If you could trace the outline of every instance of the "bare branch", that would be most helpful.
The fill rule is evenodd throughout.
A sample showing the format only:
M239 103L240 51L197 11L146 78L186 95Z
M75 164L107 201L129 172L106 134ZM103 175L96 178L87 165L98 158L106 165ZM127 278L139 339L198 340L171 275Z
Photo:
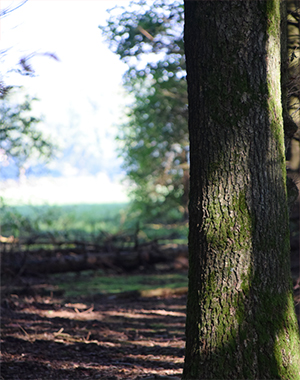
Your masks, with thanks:
M154 37L152 35L139 25L138 28L139 31L147 38L152 41L153 41Z
M28 0L23 0L21 3L14 7L8 7L2 10L0 10L0 18L4 18L5 17L12 12L24 5Z

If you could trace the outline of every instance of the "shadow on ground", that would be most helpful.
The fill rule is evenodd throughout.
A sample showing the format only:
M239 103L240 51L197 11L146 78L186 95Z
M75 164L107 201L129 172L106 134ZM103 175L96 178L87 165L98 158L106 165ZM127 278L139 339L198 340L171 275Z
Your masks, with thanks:
M186 295L176 291L162 296L140 297L134 292L115 295L106 295L66 299L62 296L8 293L2 300L1 314L2 330L1 340L2 356L1 380L54 379L107 379L180 379L184 357L184 338Z

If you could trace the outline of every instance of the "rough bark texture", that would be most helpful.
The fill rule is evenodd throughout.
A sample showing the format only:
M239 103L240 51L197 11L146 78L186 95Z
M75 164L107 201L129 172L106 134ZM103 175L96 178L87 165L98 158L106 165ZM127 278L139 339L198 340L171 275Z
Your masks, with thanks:
M241 1L185 1L185 40L189 104L190 151L191 159L190 177L189 289L186 330L187 340L183 379L300 379L300 352L299 333L294 310L290 278L288 212L286 197L286 185L285 156L280 84L280 2L276 0L245 0Z

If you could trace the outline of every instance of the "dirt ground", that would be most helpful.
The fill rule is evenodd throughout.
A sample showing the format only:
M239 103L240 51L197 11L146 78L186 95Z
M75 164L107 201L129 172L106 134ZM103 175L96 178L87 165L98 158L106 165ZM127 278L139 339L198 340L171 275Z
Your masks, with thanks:
M2 360L0 380L23 380L32 379L36 380L99 379L113 380L122 379L180 379L184 358L184 339L186 294L165 294L161 296L139 297L134 293L122 293L118 295L96 296L70 300L54 292L45 295L43 281L39 280L36 284L5 295L1 301L1 322L2 326L1 341Z
M27 286L16 287L14 292L4 295L1 301L1 343L2 359L0 380L49 380L104 379L108 380L131 379L142 379L147 380L162 379L177 380L181 379L184 357L184 340L186 293L178 290L156 296L152 294L146 297L137 296L136 292L131 292L109 295L98 295L70 300L64 297L40 280L27 279Z
M1 343L2 359L0 380L51 380L104 379L108 380L131 379L153 380L158 379L180 380L184 361L186 292L169 292L143 297L134 292L71 298L66 298L62 292L48 286L48 278L43 276L35 278L18 277L14 284L3 293L1 301ZM299 214L296 210L291 238L292 255L291 262L296 308L299 324L300 320L299 226Z

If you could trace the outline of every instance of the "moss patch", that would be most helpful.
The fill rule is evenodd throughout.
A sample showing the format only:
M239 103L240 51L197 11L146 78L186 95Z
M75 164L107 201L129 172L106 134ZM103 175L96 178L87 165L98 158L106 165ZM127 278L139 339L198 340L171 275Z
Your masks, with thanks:
M172 289L179 288L187 288L187 276L183 274L169 274L147 275L123 275L105 276L95 273L92 271L83 271L79 277L77 274L71 273L65 274L63 279L61 275L53 275L52 278L59 289L63 290L66 297L74 297L99 294L112 294L124 292L130 292L135 291L144 292L144 296L151 296L150 290L159 288L160 290L157 294L165 294L167 290L163 291L162 289L170 289L170 293L172 293Z

